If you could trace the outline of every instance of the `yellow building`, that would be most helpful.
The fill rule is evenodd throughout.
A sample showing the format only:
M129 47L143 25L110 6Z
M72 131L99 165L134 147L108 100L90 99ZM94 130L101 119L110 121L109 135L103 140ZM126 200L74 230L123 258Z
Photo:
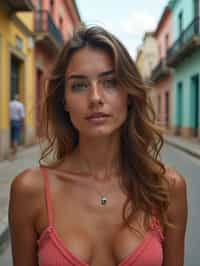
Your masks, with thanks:
M151 82L151 77L152 71L157 64L158 64L159 58L157 43L153 32L146 32L145 35L144 33L143 42L140 48L138 49L136 57L136 64L142 76L144 81L148 83Z
M143 78L144 61L144 54L142 48L143 47L140 47L137 49L136 60L135 60L137 68Z
M20 100L24 103L26 116L25 115L25 120L21 143L23 145L27 145L33 143L35 134L34 129L33 105L34 101L34 92L33 88L34 84L33 75L34 54L33 29L33 6L32 2L28 0L8 0L4 1L0 1L0 159L6 158L9 153L10 147L10 133L9 110L9 102L12 96L17 92L20 96Z

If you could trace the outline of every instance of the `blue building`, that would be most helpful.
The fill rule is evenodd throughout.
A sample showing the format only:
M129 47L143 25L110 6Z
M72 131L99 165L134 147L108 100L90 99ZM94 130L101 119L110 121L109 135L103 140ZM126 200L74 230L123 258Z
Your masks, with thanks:
M173 69L172 90L172 123L173 131L175 134L187 137L200 137L200 16L199 18L200 10L200 0L171 0L169 4L172 11L173 31L173 42L172 46L167 53L167 64Z

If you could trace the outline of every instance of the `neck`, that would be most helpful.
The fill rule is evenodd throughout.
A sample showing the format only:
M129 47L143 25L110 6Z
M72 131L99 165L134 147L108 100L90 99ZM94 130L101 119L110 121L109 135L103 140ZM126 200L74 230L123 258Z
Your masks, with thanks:
M96 138L80 137L79 141L79 145L77 149L78 156L80 161L80 166L83 171L89 171L96 179L101 180L109 179L111 175L115 174L119 169L119 144L120 144L119 140L119 136L110 136L108 137Z

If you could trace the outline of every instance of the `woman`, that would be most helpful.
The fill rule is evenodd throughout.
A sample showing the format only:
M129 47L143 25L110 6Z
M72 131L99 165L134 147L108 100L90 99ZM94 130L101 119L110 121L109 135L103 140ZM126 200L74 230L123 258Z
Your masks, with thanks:
M129 54L122 44L111 34L100 27L80 28L66 44L61 52L55 65L45 91L44 114L45 135L48 140L48 145L43 151L40 163L40 168L29 169L18 175L12 184L9 211L14 266L78 265L83 266L133 266L183 266L184 248L184 239L187 213L186 200L186 186L183 177L171 169L167 168L157 159L163 142L160 131L155 124L155 116L148 97L148 90L145 86ZM50 155L51 161L46 160Z

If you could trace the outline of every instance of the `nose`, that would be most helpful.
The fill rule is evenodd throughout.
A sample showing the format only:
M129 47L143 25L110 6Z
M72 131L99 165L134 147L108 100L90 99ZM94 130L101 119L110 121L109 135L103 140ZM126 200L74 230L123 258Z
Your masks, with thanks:
M98 85L97 81L95 81L91 83L90 91L89 96L90 103L95 104L102 104L103 102L103 97L101 88Z

